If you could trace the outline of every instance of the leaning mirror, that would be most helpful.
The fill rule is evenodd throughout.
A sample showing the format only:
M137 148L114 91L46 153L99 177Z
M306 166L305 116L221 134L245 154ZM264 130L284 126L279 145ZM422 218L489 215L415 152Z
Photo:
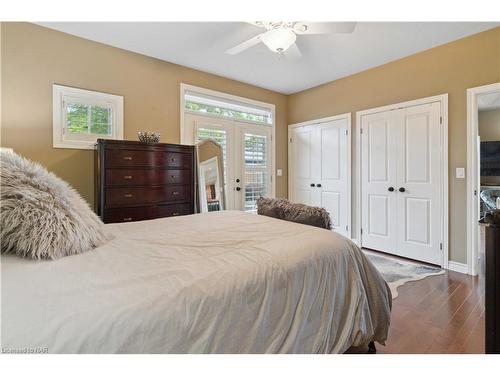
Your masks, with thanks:
M208 212L224 210L226 207L225 200L223 150L219 143L211 139L206 139L196 144L197 158L197 175L198 179L197 184L198 187L197 192L197 212Z

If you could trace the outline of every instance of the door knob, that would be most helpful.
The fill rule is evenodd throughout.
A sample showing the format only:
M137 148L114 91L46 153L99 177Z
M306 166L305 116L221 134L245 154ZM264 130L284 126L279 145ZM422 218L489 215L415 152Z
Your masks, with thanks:
M392 186L388 188L389 193L390 192L393 192L395 190L394 187L393 188Z
M400 187L399 190L401 192L405 192L405 188L404 187Z
M310 184L311 187L315 187L316 185L313 183Z
M321 187L322 185L321 184L317 184L317 187Z
M240 187L236 187L236 191L240 191L242 189Z
M238 177L236 180L236 183L239 183L240 181L240 179Z

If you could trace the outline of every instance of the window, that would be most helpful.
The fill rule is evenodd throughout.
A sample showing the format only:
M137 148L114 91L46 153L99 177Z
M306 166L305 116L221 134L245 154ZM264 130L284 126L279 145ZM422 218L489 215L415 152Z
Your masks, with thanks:
M93 149L94 145L98 138L113 139L123 139L123 97L104 93L68 87L57 85L53 85L53 147L63 148Z
M185 110L202 114L207 114L241 120L270 125L273 121L272 112L267 109L228 100L220 100L220 99L198 93L186 92L184 102Z
M247 212L257 213L257 206L256 202L259 197L266 197L268 194L268 177L269 165L267 159L268 141L268 137L264 135L251 134L245 132L244 137L244 172L245 186L244 209Z

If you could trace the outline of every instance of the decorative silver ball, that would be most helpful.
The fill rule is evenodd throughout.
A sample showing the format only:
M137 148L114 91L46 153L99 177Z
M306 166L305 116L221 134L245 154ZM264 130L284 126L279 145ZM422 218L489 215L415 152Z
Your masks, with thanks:
M151 132L143 131L145 132L140 131L142 132L138 132L138 138L140 142L149 143L158 143L160 140L160 133L155 132Z

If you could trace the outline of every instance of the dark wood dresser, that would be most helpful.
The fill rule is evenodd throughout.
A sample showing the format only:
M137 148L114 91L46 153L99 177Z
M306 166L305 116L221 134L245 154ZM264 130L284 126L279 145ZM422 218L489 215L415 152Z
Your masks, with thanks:
M96 193L97 211L104 223L124 222L190 214L194 213L194 147L184 145L143 143L135 141L126 141L106 140L98 139L96 150Z

